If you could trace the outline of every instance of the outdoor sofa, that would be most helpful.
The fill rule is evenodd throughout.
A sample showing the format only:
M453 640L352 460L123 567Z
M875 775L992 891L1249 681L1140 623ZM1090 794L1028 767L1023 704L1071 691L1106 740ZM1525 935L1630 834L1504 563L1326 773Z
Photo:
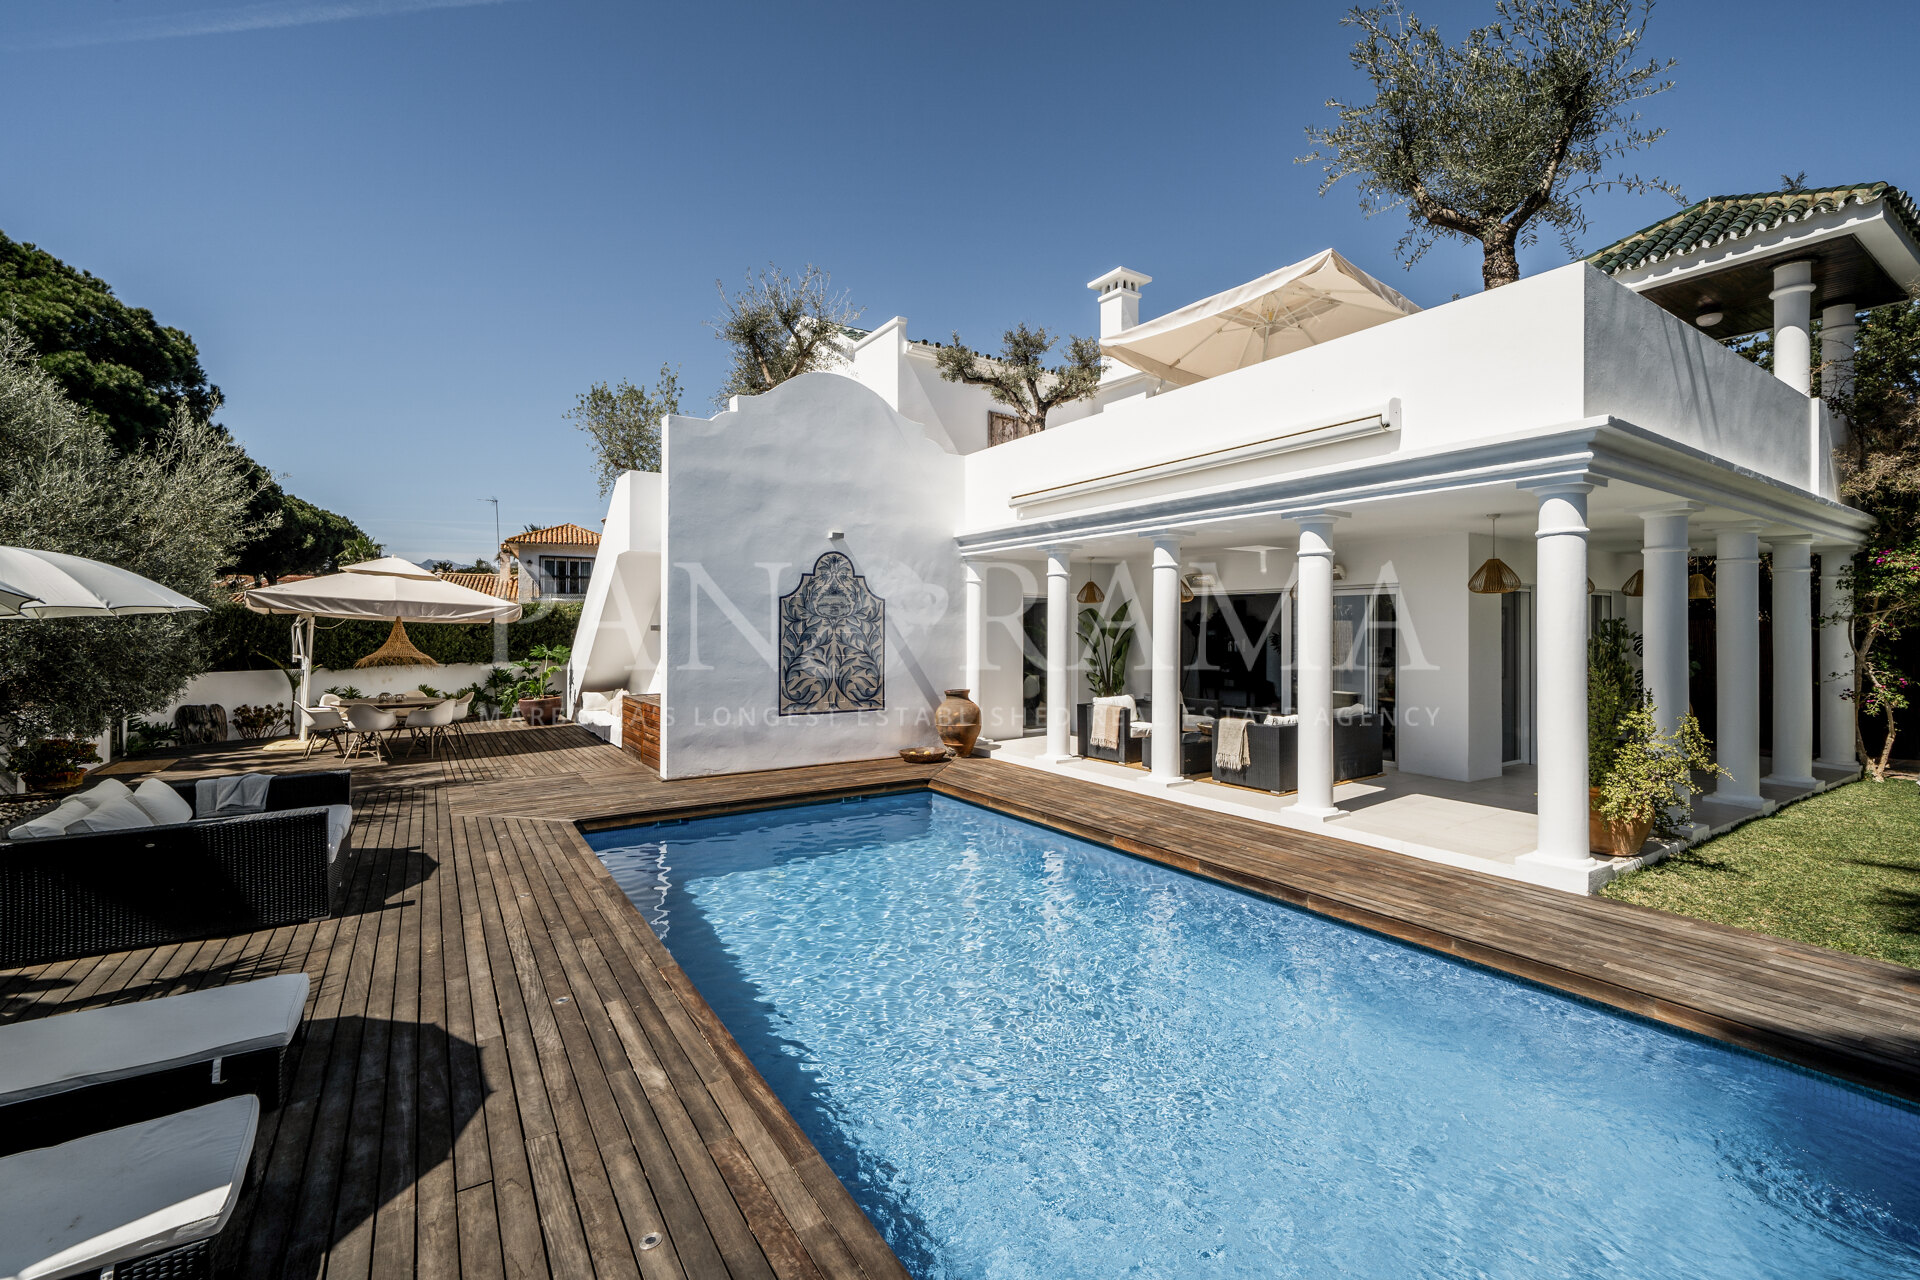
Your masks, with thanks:
M1113 700L1118 706L1118 728L1115 747L1095 745L1092 739L1094 708L1107 699L1097 699L1092 703L1080 703L1076 709L1075 731L1078 753L1081 757L1123 764L1146 765L1150 756L1152 701L1124 696ZM1192 715L1183 718L1180 770L1183 775L1206 771L1210 758L1209 738L1199 730Z
M1219 717L1240 716L1249 719L1246 768L1238 770L1226 768L1220 757L1218 727L1215 732L1215 749L1211 772L1214 781L1282 794L1298 791L1298 718L1265 712L1222 708ZM1380 717L1355 705L1335 711L1333 725L1334 777L1336 782L1377 775L1384 769L1384 726Z
M349 770L270 775L260 812L201 818L193 781L170 786L195 816L157 825L0 841L0 967L33 964L80 956L253 931L322 918L341 907L353 863Z

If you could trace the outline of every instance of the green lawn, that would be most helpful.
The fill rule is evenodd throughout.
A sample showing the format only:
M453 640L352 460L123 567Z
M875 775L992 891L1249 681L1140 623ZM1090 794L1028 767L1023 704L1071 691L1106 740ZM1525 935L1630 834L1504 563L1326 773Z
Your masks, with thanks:
M1920 968L1920 785L1897 779L1882 783L1858 782L1810 799L1753 822L1654 867L1623 876L1604 887L1603 896Z

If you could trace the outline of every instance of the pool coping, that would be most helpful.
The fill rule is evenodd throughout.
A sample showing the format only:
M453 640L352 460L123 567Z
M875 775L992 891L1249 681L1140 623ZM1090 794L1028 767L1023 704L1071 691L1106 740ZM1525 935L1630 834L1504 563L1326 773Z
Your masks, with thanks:
M571 824L583 851L599 866L585 835L628 826L717 816L828 801L929 791L1212 880L1582 999L1920 1105L1920 971L1607 899L1587 898L1393 854L1328 837L1288 830L979 758L952 762L918 777L872 780L762 776L767 785L749 797L678 805L655 801L642 811L577 819ZM1598 929L1606 933L1619 959L1574 955L1559 941ZM705 1000L698 998L708 1039L723 1038L737 1064L752 1068ZM1653 972L1668 957L1687 972ZM799 1129L760 1081L794 1135Z

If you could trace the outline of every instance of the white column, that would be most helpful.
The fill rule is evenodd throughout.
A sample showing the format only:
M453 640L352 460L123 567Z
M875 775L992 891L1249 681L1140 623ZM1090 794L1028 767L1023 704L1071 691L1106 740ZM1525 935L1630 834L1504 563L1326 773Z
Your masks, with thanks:
M1718 532L1715 583L1716 665L1716 758L1731 775L1718 778L1715 793L1720 800L1752 806L1759 806L1758 723L1759 686L1758 599L1758 524L1725 527Z
M1298 518L1300 533L1297 557L1297 634L1295 638L1297 681L1297 795L1293 813L1306 817L1327 818L1340 814L1333 802L1334 774L1332 709L1333 550L1330 537L1335 516L1317 513Z
M1769 539L1772 556L1771 615L1773 657L1772 684L1773 713L1771 769L1767 780L1793 786L1814 786L1812 766L1813 664L1810 565L1811 536L1788 535Z
M1682 506L1643 513L1643 580L1642 599L1643 669L1645 684L1654 702L1656 721L1662 733L1672 733L1689 706L1688 588L1688 523L1693 504Z
M1774 304L1773 357L1775 375L1803 394L1809 393L1811 386L1811 299L1816 287L1812 280L1812 262L1800 261L1776 266L1773 272L1774 288L1769 295Z
M1068 548L1057 547L1046 550L1047 601L1046 704L1046 755L1057 763L1070 758L1070 731L1073 708L1072 612L1070 605L1070 564Z
M1181 621L1179 537L1166 535L1154 538L1152 555L1151 684L1152 711L1151 770L1156 781L1169 785L1185 782L1181 769L1180 660Z
M1857 318L1856 308L1850 301L1825 305L1821 313L1821 344L1822 390L1825 397L1843 396L1852 390Z
M1537 823L1536 850L1524 856L1529 861L1569 867L1591 866L1589 831L1587 638L1588 628L1588 557L1586 512L1590 483L1565 483L1537 488L1539 510L1536 543L1536 757Z
M1839 546L1820 547L1820 583L1821 615L1818 676L1820 681L1819 708L1821 739L1820 764L1832 767L1850 769L1858 766L1856 750L1855 705L1851 697L1853 686L1854 658L1851 636L1852 599L1842 582L1842 574L1850 562L1854 548Z
M985 618L983 579L981 568L974 561L966 560L962 565L966 630L962 679L968 689L968 697L978 702L981 695L981 676Z

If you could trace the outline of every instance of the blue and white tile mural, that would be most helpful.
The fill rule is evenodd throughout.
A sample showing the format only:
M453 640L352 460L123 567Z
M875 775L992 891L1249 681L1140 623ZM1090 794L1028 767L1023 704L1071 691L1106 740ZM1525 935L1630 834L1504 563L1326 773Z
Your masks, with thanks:
M811 572L802 575L794 590L780 598L779 713L785 715L885 710L885 600L872 592L847 555L831 550L819 556Z

